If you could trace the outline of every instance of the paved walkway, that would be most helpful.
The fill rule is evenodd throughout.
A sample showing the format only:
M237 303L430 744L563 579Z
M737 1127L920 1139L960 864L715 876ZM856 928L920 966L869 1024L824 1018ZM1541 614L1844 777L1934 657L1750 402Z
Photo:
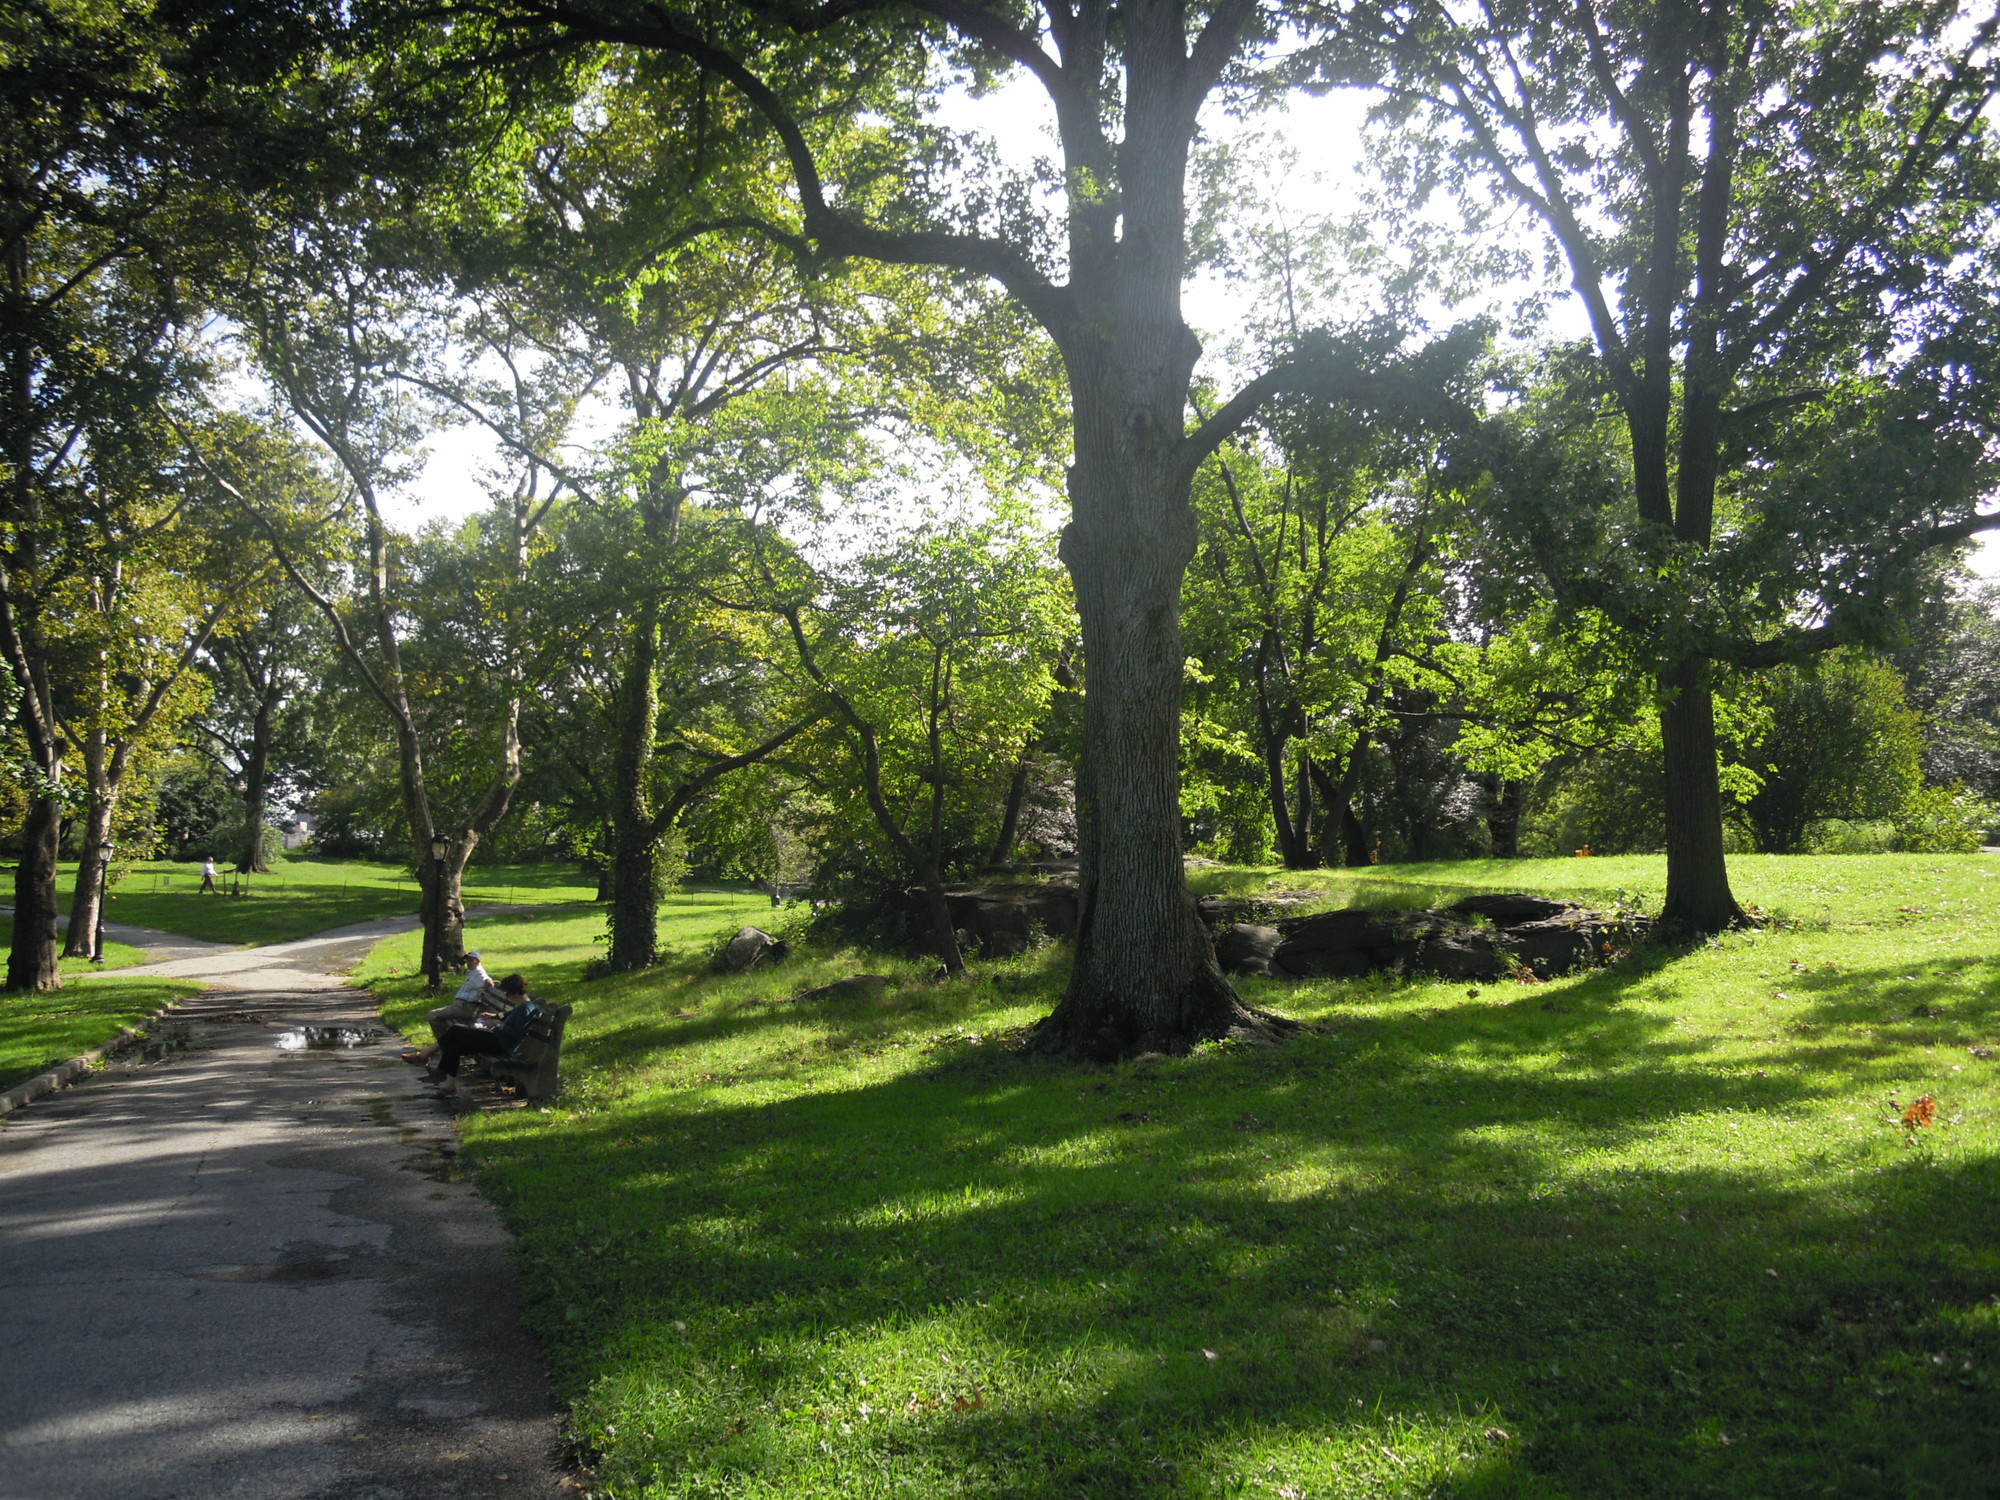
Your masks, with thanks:
M185 1005L191 1047L161 1064L116 1067L0 1122L0 1500L436 1500L558 1496L554 1423L536 1352L519 1330L507 1240L492 1209L459 1178L455 1131L389 1037L354 1049L281 1051L277 1034L297 1024L367 1029L375 1020L369 997L334 978L380 937L415 925L396 918L266 948L183 953L123 973L207 979L212 989Z

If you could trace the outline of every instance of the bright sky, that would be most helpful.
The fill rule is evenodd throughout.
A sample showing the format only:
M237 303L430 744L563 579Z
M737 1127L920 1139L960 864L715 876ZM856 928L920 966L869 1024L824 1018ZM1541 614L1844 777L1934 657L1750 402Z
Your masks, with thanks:
M1359 91L1338 91L1321 96L1295 95L1283 110L1246 125L1211 109L1203 124L1221 140L1241 139L1252 127L1267 137L1276 156L1290 155L1291 165L1274 169L1267 192L1289 219L1339 221L1358 211L1367 174L1363 127L1368 98ZM498 449L479 427L469 425L443 431L432 440L426 469L394 505L394 520L411 528L433 519L456 519L485 506L496 487L505 487ZM946 123L991 139L1004 164L1018 168L1057 154L1052 109L1038 84L1019 74L1009 85L978 101L957 93L940 112ZM1230 388L1229 351L1233 336L1253 310L1252 299L1269 292L1205 271L1189 282L1184 301L1185 314L1205 343L1203 373L1213 375L1219 388ZM1479 312L1503 313L1535 287L1519 283L1494 287L1477 304L1427 310L1442 323ZM1577 299L1566 292L1553 300L1546 327L1555 336L1582 337L1587 331ZM1982 536L1971 559L1974 571L1985 578L2000 578L2000 536ZM607 410L590 425L609 430L613 414ZM1520 225L1524 245L1530 243L1531 226Z

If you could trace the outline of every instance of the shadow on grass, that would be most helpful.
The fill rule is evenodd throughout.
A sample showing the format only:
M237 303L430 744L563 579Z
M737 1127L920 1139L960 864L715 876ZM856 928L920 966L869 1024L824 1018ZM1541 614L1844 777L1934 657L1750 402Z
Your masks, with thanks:
M748 1103L694 1090L602 1099L567 1121L524 1117L475 1143L489 1182L519 1228L535 1326L617 1493L940 1494L1037 1499L1389 1489L1431 1496L1992 1493L2000 1329L2000 1178L1992 1162L1861 1130L1851 1147L1786 1156L1788 1121L1872 1075L1869 1045L1800 1045L1771 1057L1782 1077L1716 1067L1666 1019L1619 1002L1676 960L1656 952L1562 989L1553 1011L1538 989L1410 1013L1355 1013L1274 1053L1228 1047L1149 1067L1081 1071L955 1043L934 1065L883 1082ZM624 1026L592 1042L607 1061L771 1025L768 1006L683 1025ZM1672 1127L1725 1113L1754 1138L1694 1147ZM827 1023L905 1031L934 1017L831 1017Z

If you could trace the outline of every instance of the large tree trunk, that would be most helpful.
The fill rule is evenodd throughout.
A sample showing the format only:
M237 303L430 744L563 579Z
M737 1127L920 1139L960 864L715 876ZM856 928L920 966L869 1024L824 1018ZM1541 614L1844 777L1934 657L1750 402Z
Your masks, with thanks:
M657 908L656 865L658 838L650 797L650 771L658 717L657 663L660 627L657 606L649 600L638 611L631 626L629 652L620 693L612 767L609 939L607 967L615 973L649 968L657 959Z
M656 841L649 837L622 838L614 854L610 874L609 937L607 967L615 973L650 968L657 958L657 878Z
M1197 1041L1239 1033L1272 1036L1280 1025L1245 1008L1221 972L1185 881L1181 843L1179 727L1184 667L1179 615L1182 579L1198 543L1186 433L1191 375L1201 347L1182 317L1188 153L1200 94L1190 97L1186 10L1177 3L1131 3L1118 7L1125 80L1119 145L1065 115L1061 122L1069 186L1069 310L1056 335L1070 381L1074 457L1068 480L1071 514L1060 552L1074 582L1087 672L1079 778L1079 921L1071 979L1059 1007L1038 1026L1038 1045L1102 1057L1147 1050L1182 1051Z
M1713 933L1743 922L1743 914L1732 893L1726 867L1712 694L1708 660L1691 656L1663 675L1660 683L1667 698L1660 712L1664 754L1667 849L1667 896L1660 922L1690 933Z
M63 956L95 957L95 935L99 917L105 865L101 847L109 838L115 801L115 789L104 785L99 775L90 776L67 933L62 949Z
M1180 481L1170 453L1181 433L1181 407L1196 346L1176 312L1142 328L1152 337L1093 377L1071 364L1078 453L1069 479L1073 518L1063 533L1061 552L1074 582L1088 672L1078 784L1079 921L1072 975L1063 1000L1037 1031L1041 1045L1105 1058L1142 1051L1183 1051L1195 1041L1269 1029L1267 1022L1244 1007L1221 972L1186 885L1181 844L1179 737L1184 665L1179 618L1181 581L1198 535L1187 483Z
M23 830L21 856L16 870L12 943L9 956L7 988L11 990L52 990L60 987L57 947L57 863L61 802L54 796L31 796Z
M269 763L277 696L268 691L261 699L253 721L251 745L244 770L247 826L245 845L236 867L239 873L265 873L269 867L264 855L263 835L268 803Z

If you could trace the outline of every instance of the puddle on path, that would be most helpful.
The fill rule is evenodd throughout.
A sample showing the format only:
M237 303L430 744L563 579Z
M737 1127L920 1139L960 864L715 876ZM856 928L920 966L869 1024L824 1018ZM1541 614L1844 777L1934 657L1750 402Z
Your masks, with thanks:
M384 1033L373 1027L303 1026L287 1029L275 1037L275 1045L279 1050L294 1051L310 1049L351 1048L374 1045Z

